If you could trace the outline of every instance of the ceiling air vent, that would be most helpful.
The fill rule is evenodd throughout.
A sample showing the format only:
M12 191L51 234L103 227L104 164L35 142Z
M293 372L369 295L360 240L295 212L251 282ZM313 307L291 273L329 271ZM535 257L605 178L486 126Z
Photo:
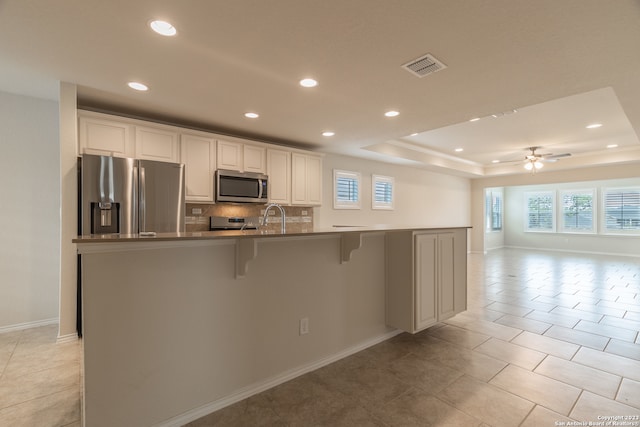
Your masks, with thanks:
M430 54L425 55L401 66L418 77L423 77L427 75L446 68L446 65L438 60Z

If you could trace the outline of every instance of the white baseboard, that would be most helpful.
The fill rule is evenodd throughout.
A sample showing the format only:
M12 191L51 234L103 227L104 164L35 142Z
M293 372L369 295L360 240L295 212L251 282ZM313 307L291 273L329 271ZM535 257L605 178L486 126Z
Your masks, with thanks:
M79 338L77 333L71 333L73 334L69 334L57 337L56 343L60 344L61 343L73 342L78 340Z
M239 390L227 396L194 409L155 425L155 427L179 427L228 406L300 376L315 370L356 353L367 348L389 339L403 332L399 330L395 330L346 349L338 353L318 360L302 366L284 372L278 375L250 385Z
M517 249L533 251L555 252L570 253L577 253L595 255L612 256L629 257L636 258L640 257L640 255L625 253L603 252L589 251L585 251L569 249L546 248L532 247L510 246L504 246L503 249Z
M28 322L0 327L0 333L12 332L22 330L44 326L46 326L54 324L58 324L60 318L50 318L52 319L47 319L36 321Z

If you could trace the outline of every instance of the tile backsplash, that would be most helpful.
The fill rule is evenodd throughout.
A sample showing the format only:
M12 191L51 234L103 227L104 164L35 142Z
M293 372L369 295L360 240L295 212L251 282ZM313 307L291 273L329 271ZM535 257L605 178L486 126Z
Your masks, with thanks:
M209 219L212 216L231 217L262 217L264 214L265 205L257 204L248 204L226 203L209 204L187 203L185 220L187 232L209 231ZM313 230L313 207L289 206L282 206L286 214L286 225L287 231L296 232L309 232ZM275 208L271 208L267 226L260 227L263 229L279 232L281 226L280 211Z

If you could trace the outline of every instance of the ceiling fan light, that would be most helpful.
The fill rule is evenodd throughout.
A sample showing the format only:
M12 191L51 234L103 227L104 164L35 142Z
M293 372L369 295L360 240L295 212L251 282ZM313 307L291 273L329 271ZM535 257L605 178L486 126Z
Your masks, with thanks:
M529 171L533 169L533 164L532 162L528 162L524 164L524 168Z
M544 165L543 163L539 161L536 161L532 164L534 165L536 169L541 169Z

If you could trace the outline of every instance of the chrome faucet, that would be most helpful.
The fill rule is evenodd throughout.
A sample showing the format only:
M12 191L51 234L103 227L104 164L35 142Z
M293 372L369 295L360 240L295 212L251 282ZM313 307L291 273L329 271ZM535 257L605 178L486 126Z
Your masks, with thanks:
M276 203L270 203L265 209L263 218L262 223L263 226L267 225L268 211L273 207L275 207L279 209L281 214L281 233L285 235L285 230L286 216L285 212L281 205L280 205Z

